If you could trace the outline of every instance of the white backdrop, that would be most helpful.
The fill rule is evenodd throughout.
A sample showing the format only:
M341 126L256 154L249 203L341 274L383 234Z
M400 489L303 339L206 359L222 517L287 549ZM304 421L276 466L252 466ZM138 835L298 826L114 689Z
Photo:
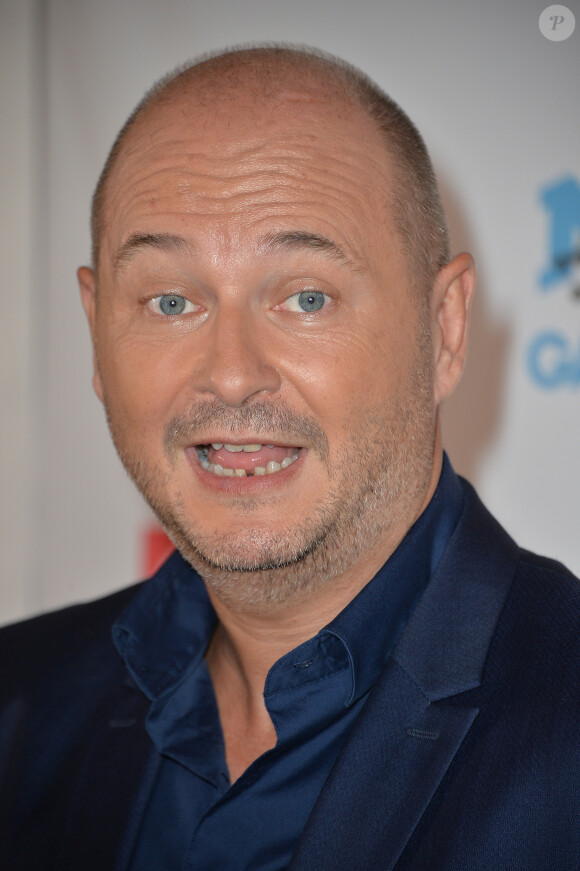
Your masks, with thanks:
M1 448L2 572L0 619L5 620L97 595L131 582L139 573L140 538L151 516L125 476L111 446L100 406L92 393L89 339L75 284L75 267L89 258L88 212L91 192L114 135L145 89L161 74L201 52L247 41L278 40L311 44L338 54L364 69L405 108L424 134L439 174L451 222L454 250L470 248L478 262L479 278L470 356L462 385L445 410L445 441L456 469L471 479L493 512L521 544L561 559L580 574L578 431L580 422L580 286L580 127L578 101L580 74L580 10L577 0L567 0L577 19L577 30L565 41L550 41L539 32L538 19L547 2L532 0L423 0L358 0L211 0L0 0L3 129L13 133L2 140L3 203L2 374L3 431ZM561 269L547 275L555 254L561 258Z

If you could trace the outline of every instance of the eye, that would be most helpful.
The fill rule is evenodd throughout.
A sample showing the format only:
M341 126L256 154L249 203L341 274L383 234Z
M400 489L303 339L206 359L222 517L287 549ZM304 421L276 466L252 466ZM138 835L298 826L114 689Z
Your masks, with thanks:
M326 303L328 298L326 294L315 290L306 290L292 295L282 304L282 308L288 311L310 313L320 311Z
M194 305L184 297L178 294L163 294L149 301L148 306L157 314L161 314L165 316L178 316L182 314L191 312L195 310Z

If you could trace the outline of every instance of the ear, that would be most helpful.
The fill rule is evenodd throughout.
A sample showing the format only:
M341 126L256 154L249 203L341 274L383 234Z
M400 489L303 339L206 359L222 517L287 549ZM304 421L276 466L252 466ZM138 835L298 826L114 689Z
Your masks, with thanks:
M96 350L95 325L96 325L96 282L93 270L88 267L84 266L78 269L77 274L81 295L82 304L89 323L93 347L93 385L95 392L100 400L103 401L103 396L102 385L98 369Z
M433 288L432 299L432 336L434 359L434 397L436 404L450 396L460 380L466 357L470 307L475 285L475 264L470 254L461 253L439 271Z

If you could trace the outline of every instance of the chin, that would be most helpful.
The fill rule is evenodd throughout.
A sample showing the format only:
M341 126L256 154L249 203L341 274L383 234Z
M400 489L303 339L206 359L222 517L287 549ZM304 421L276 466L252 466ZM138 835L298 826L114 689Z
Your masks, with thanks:
M285 568L302 562L319 547L326 534L324 530L304 536L296 533L289 538L287 529L280 533L266 532L262 529L245 529L238 533L203 535L184 528L183 524L172 523L169 528L176 545L184 557L195 566L201 568L204 575L206 569L215 570L225 573L245 573L269 571Z

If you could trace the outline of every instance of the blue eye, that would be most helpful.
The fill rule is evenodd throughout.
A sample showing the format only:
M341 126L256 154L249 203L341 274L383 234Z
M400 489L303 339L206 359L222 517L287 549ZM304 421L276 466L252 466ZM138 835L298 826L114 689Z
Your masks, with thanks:
M282 307L289 311L307 313L313 313L321 310L327 302L327 296L322 292L315 290L307 290L292 295L284 302Z
M164 294L155 298L151 302L160 313L167 316L179 316L185 312L193 310L192 304L182 296L177 294Z
M324 306L325 300L325 296L323 293L316 291L304 291L298 295L298 305L306 312L312 312L320 310Z

